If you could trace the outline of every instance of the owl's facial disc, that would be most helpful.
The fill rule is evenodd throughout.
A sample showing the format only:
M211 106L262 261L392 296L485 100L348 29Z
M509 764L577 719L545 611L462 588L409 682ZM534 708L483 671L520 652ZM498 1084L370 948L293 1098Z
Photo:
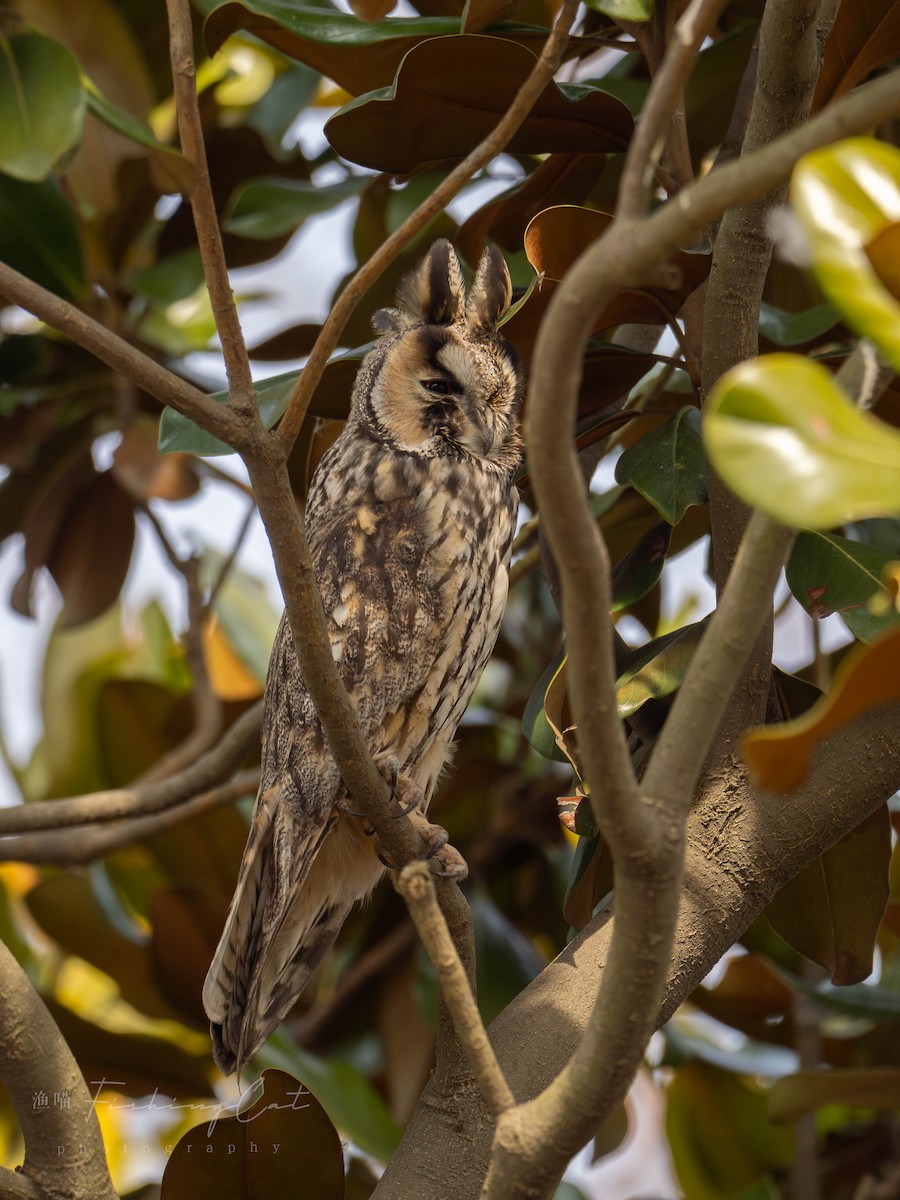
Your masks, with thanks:
M449 451L456 448L482 459L501 460L512 448L509 441L515 438L515 418L520 396L519 373L510 353L501 339L472 339L450 326L423 326L412 330L396 344L388 358L376 389L376 409L380 423L399 444L414 449L445 445Z

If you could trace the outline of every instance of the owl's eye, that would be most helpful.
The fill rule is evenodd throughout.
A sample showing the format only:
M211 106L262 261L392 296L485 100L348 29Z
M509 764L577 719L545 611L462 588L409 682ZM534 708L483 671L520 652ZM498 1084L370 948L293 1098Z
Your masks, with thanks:
M446 379L433 379L420 381L423 387L432 394L442 396L451 396L453 393L452 385Z

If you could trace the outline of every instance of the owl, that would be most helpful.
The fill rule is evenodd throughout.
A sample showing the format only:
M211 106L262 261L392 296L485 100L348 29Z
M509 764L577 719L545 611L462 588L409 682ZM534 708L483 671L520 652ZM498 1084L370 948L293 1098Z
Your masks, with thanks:
M518 355L496 330L512 294L508 270L499 250L485 251L468 297L457 255L442 239L400 284L396 307L376 313L373 323L379 337L360 367L346 426L320 463L311 484L305 521L334 660L355 707L361 731L376 764L400 798L411 796L418 807L410 814L436 852L447 837L424 816L460 721L494 646L506 600L510 551L518 506L514 477L522 449L517 424L523 384ZM261 782L232 905L202 993L217 1062L226 1075L250 1059L290 1009L356 903L368 896L386 868L366 826L354 810L299 669L288 620L281 618L266 683ZM447 871L464 874L462 858L446 845L440 855Z

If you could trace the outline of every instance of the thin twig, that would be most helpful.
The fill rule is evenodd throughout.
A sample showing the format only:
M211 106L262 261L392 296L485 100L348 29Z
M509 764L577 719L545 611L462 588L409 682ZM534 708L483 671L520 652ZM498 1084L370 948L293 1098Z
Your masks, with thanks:
M145 785L176 773L192 763L215 742L221 731L223 719L223 705L210 680L203 647L202 634L205 612L199 577L199 562L194 555L184 559L175 551L161 523L147 504L141 504L141 510L150 523L172 567L184 579L187 602L187 625L184 635L185 654L193 683L191 698L195 724L190 733L180 744L165 754L136 780L135 784Z
M648 210L652 196L651 190L656 168L679 97L704 39L713 27L727 0L693 0L675 26L674 35L660 69L655 76L625 159L616 216L626 219L642 216Z
M248 533L257 514L256 505L251 503L234 539L232 546L217 575L210 589L203 607L204 615L209 615L236 561Z
M564 0L555 24L537 62L507 111L494 128L472 152L436 187L434 191L377 250L363 267L359 269L341 293L324 324L291 396L287 410L279 425L278 434L288 448L292 448L307 412L309 404L329 358L333 352L350 317L362 297L412 239L460 192L472 176L501 152L526 119L533 106L558 69L568 44L569 32L578 9L578 0Z
M406 903L422 943L436 972L442 995L481 1091L491 1111L497 1116L511 1108L515 1102L489 1041L468 979L436 899L433 881L428 866L420 861L406 864L400 874L396 885Z
M73 826L150 815L175 806L222 783L239 767L259 737L263 706L261 699L238 718L224 734L216 746L179 773L143 787L112 790L0 809L0 837L29 831L62 829Z
M55 829L0 838L0 861L30 862L60 866L86 865L119 849L149 840L188 821L247 796L255 795L259 782L259 769L252 769L240 773L231 780L194 796L179 804L154 814L62 829Z
M191 15L189 0L167 0L171 61L176 112L183 154L195 169L189 196L207 288L217 331L219 335L229 383L229 405L250 421L258 420L250 363L231 288L210 179L197 93Z

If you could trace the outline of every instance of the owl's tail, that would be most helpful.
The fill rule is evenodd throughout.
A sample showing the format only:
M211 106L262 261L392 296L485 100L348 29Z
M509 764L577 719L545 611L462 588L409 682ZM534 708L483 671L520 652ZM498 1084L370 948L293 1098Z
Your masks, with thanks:
M203 988L203 1004L211 1023L214 1058L225 1075L237 1070L257 1051L288 1012L339 931L352 906L353 898L328 893L309 879L311 869L334 824L334 817L311 837L308 822L294 818L295 808L278 784L259 796L229 916Z

